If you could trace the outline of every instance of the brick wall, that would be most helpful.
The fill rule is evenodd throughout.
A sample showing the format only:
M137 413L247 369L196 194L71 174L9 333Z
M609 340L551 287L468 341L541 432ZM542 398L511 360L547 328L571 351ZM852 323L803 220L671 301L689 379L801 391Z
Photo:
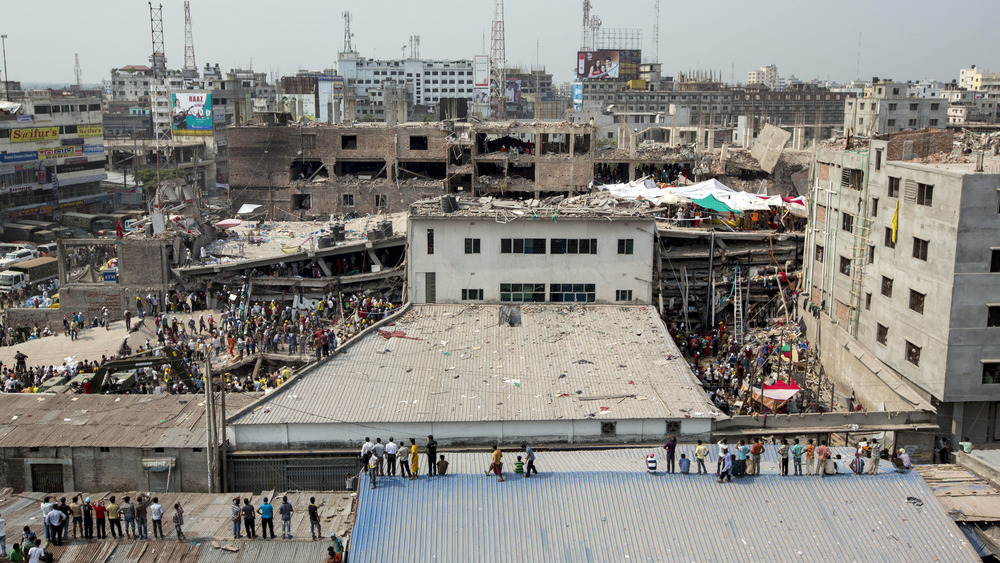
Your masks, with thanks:
M819 168L819 179L825 181L829 181L830 169L830 165L825 163L820 163Z
M887 160L907 160L925 157L932 154L951 153L953 149L954 135L951 131L939 129L925 129L914 131L906 131L890 135L887 147Z
M126 285L144 285L155 286L162 285L169 277L169 272L165 272L164 249L167 242L162 240L134 239L125 239L119 248L119 283Z

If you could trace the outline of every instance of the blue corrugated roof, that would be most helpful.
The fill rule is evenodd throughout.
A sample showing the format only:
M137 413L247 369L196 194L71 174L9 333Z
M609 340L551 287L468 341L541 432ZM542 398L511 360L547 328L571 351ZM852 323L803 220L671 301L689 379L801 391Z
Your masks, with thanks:
M606 561L779 561L792 559L874 561L979 561L977 555L916 472L875 476L777 477L773 447L765 456L764 475L719 485L713 476L646 474L643 463L648 447L611 450L537 453L540 475L529 480L508 474L503 484L483 474L490 458L486 453L450 455L452 475L430 479L424 474L416 483L398 477L382 479L374 491L362 480L356 523L350 545L352 563L383 561L595 562ZM519 452L505 453L505 470ZM919 507L905 500L909 497L921 498L924 504ZM680 450L691 455L692 446Z

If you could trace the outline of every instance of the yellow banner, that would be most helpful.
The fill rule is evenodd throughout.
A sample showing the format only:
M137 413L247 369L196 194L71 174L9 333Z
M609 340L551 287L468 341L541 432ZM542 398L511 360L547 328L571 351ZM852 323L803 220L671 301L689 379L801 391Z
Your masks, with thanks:
M173 135L178 136L210 136L215 133L211 130L184 129L174 129L172 132Z
M38 160L44 160L61 158L74 157L83 154L81 146L66 146L64 147L57 147L45 149L40 149L38 152Z
M24 142L44 141L53 140L58 140L59 136L59 127L41 127L37 128L11 129L11 143Z
M78 137L103 137L103 126L100 124L89 124L85 125L79 125L77 128L77 133Z
M891 240L894 245L897 241L898 221L898 217L899 201L897 200L894 213L891 220Z

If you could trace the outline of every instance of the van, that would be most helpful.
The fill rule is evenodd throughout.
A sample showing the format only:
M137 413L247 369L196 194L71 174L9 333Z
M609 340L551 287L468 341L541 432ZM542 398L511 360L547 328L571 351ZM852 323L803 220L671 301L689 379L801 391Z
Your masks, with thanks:
M41 256L51 256L55 257L57 254L57 243L47 243L49 244L44 244L37 247L37 250Z
M13 264L24 261L29 260L38 256L36 251L25 249L10 252L0 260L0 270L4 270L8 268Z

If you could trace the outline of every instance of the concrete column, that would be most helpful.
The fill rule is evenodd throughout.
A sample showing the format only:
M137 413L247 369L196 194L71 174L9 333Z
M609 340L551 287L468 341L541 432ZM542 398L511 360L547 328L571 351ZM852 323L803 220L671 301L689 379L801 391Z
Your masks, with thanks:
M574 154L575 140L576 135L574 134L568 134L569 140L568 138L568 143L569 153L570 155Z
M964 429L964 410L965 402L953 402L952 419L951 432L956 441L963 439L965 430ZM988 440L991 437L987 437Z
M635 180L636 176L636 166L635 162L629 162L628 167L628 181L630 182Z

